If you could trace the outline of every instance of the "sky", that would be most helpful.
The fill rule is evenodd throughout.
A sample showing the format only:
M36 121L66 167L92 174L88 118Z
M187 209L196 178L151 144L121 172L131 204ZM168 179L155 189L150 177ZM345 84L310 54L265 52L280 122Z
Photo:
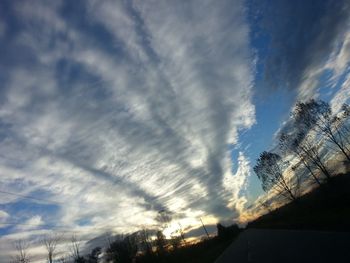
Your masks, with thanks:
M263 192L257 178L252 169L260 152L274 147L278 133L288 121L295 101L319 98L329 101L335 113L350 96L350 20L350 2L345 0L296 1L282 0L260 1L256 0L124 1L92 0L76 1L2 0L0 4L0 244L1 263L6 261L12 252L11 241L18 239L30 240L34 259L40 262L42 253L38 240L47 233L55 232L76 233L85 241L107 232L128 233L144 228L158 228L158 211L165 211L173 218L166 232L169 237L179 224L187 231L193 231L200 226L200 218L207 224L245 222L247 209Z

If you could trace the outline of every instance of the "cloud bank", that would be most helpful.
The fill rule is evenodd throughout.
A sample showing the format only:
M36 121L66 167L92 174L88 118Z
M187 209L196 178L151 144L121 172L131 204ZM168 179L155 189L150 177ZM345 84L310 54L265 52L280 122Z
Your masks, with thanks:
M228 146L237 143L239 130L251 128L255 121L255 110L251 101L253 80L248 26L245 21L242 1L216 3L209 1L167 2L151 1L60 1L2 2L0 38L5 39L1 47L0 76L2 83L0 103L0 172L1 190L32 196L43 201L25 200L19 196L1 194L1 221L25 223L26 236L42 226L51 229L71 229L97 233L102 232L102 228L124 232L157 225L156 216L158 211L164 209L172 212L177 219L205 216L224 219L238 217L243 199L236 206L231 196L237 196L244 179L247 162L242 152L239 162L242 166L238 180L232 179L233 191L227 191L223 177L232 176ZM8 226L2 229L8 236L20 229Z

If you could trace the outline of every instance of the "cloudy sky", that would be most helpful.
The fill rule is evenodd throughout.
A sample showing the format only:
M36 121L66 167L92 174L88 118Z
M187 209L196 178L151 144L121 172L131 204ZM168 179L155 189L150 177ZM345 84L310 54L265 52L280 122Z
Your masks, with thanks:
M21 238L33 240L33 256L41 253L35 240L49 231L77 232L85 240L108 231L131 232L144 227L153 228L158 226L157 215L159 211L167 211L172 217L168 235L180 224L189 231L200 226L200 217L207 224L222 222L244 222L246 209L263 193L252 168L259 153L273 146L275 135L288 119L290 110L296 101L316 97L329 101L335 110L350 97L350 73L348 65L350 58L350 3L345 0L303 1L276 0L268 1L251 0L131 1L38 1L2 0L0 6L0 254L11 254L10 241Z

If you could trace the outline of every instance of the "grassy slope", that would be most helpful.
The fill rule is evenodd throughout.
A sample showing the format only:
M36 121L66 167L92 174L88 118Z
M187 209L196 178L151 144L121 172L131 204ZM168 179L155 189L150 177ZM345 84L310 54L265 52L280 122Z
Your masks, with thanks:
M256 228L272 228L295 229L321 230L336 231L350 231L350 174L335 176L330 183L319 188L301 197L297 203L290 203L270 213L265 215L250 223L247 227Z

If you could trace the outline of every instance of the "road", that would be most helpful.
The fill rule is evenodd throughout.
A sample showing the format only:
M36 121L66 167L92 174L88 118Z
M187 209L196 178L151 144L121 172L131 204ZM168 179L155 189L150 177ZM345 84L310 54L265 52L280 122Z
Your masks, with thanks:
M313 231L277 230L249 229L240 234L237 239L233 242L217 260L215 263L285 263L293 262L294 263L311 263L315 262L320 263L350 263L350 233L325 232Z

